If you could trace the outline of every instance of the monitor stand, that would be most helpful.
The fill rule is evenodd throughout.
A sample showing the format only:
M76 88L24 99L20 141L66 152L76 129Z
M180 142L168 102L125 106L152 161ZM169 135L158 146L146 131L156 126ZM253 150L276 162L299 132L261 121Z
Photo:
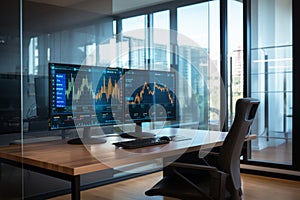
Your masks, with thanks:
M68 140L67 144L97 144L106 143L106 139L101 137L92 137L91 134L91 127L84 127L83 133L83 137L81 138L75 138Z
M124 138L151 138L155 137L155 134L154 133L144 132L142 130L142 124L140 123L136 123L135 130L134 132L125 132L120 134L121 137Z

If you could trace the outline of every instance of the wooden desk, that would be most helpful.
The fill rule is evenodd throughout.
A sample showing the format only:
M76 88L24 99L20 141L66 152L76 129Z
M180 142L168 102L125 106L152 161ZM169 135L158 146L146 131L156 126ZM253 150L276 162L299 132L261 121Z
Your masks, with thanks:
M87 145L70 145L64 140L60 140L30 144L5 146L0 148L0 157L1 161L28 169L34 171L63 179L71 182L71 187L72 199L80 199L80 175L133 163L152 159L168 157L179 155L188 152L197 151L215 146L221 146L226 134L225 132L208 131L187 129L166 128L157 133L158 136L165 135L178 135L178 141L173 141L168 144L146 147L137 149L127 150L120 148L116 148L112 143L123 139L116 137L107 137L107 142L103 144ZM180 140L181 136L191 138L186 140Z

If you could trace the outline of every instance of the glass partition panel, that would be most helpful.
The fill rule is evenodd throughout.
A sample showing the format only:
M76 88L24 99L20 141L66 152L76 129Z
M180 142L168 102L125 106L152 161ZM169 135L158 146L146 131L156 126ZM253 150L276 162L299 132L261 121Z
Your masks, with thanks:
M143 69L147 69L146 60L149 59L148 51L146 51L146 47L148 47L147 41L148 43L148 41L146 25L147 19L146 15L143 15L134 17L127 18L122 20L122 31L121 35L122 39L122 46L126 45L124 46L126 47L122 47L122 51L119 56L122 60L122 68Z
M239 1L235 0L229 0L228 3L228 53L229 51L228 60L228 118L228 123L229 127L232 123L235 115L235 106L237 99L243 97L244 76L243 47L243 3Z
M126 18L116 23L115 19L114 6L108 1L55 1L33 0L5 0L1 6L0 55L0 76L2 91L6 95L1 95L1 120L0 140L1 146L20 145L22 155L31 155L27 148L26 144L41 142L66 142L66 139L82 136L83 129L49 130L49 108L51 103L49 99L62 100L62 106L66 97L78 97L90 95L90 90L93 85L89 81L87 76L81 76L83 80L76 85L74 78L78 68L73 68L65 74L61 70L56 77L49 77L51 68L49 63L56 63L62 66L92 66L99 70L108 67L119 67L123 68L160 70L165 72L152 75L159 78L161 74L169 74L168 84L178 87L171 73L165 71L172 71L171 64L178 65L178 71L189 88L185 90L179 83L178 96L186 113L185 122L190 123L195 119L200 119L195 128L206 128L219 124L220 88L219 68L220 58L219 1L211 1L178 8L178 16L170 15L170 10L149 13L145 6L145 14ZM70 190L70 184L63 180L1 163L0 196L9 199L48 198ZM141 163L135 163L129 166L123 166L93 173L82 175L80 184L84 186L114 179L129 174L133 171L139 173L160 169L163 164L161 158ZM186 44L184 40L178 40L178 49L174 49L179 56L178 63L171 63L169 54L166 50L170 42L169 34L165 39L163 44L155 32L145 31L148 27L169 29L171 21L178 22L178 32L194 42ZM116 87L118 74L102 82L109 88ZM152 84L165 94L169 91L166 85ZM107 127L107 133L115 133L120 129ZM39 156L47 160L48 152ZM161 51L148 51L153 47L157 48ZM90 105L82 105L81 109L88 109ZM173 103L173 98L165 96L167 100ZM48 91L65 90L54 94ZM74 88L79 85L79 89L75 95ZM119 27L122 37L117 38ZM69 123L67 117L62 123ZM68 152L58 151L58 155ZM197 106L197 113L192 109ZM48 98L53 94L55 98ZM124 12L130 11L126 8Z
M251 89L251 96L261 100L256 122L253 128L253 133L257 134L258 138L252 142L251 160L292 165L292 122L293 113L292 102L292 76L293 72L292 67L292 0L280 1L272 1L256 0L251 2L251 67L250 71Z
M219 1L210 1L212 2L207 2L178 8L178 34L182 37L178 37L178 73L186 82L191 88L186 89L184 81L180 82L178 87L179 93L179 98L186 104L183 105L190 115L185 115L184 121L188 123L193 123L193 119L200 119L199 124L195 124L196 127L205 129L210 128L219 129L220 93L220 73L219 69L220 49L219 36L220 32L219 25ZM192 108L197 103L199 111L198 113L193 109L188 111L188 107ZM196 97L194 99L192 94Z
M22 0L6 0L1 1L0 12L0 90L1 91L0 98L0 147L5 148L15 141L22 142L23 134L23 127L25 131L28 127L28 123L23 123L23 118L27 114L21 110L23 110L22 94L22 90L26 91L26 89L22 87L22 80L28 78L22 74L23 69L22 62L22 50L21 46L22 42L22 31L21 27L22 19L20 7ZM0 199L22 199L24 186L23 177L25 173L21 168L14 167L5 163L0 160Z
M152 57L151 62L151 69L158 70L169 71L171 66L170 59L170 34L168 34L170 29L170 16L169 18L170 13L169 10L165 10L167 11L162 11L154 13L153 16L153 41L152 46L150 49L152 50L150 58L151 57Z
M26 145L39 142L46 142L63 141L64 138L72 138L82 134L81 129L56 130L50 131L48 126L49 112L49 100L49 91L50 87L56 87L49 82L49 63L57 63L69 65L78 65L101 66L103 60L100 54L99 45L105 42L107 39L112 37L113 27L113 18L111 17L111 5L99 1L91 3L90 1L47 1L23 0L20 13L15 13L16 18L21 15L23 24L13 21L8 23L18 26L23 31L21 39L22 53L22 64L15 64L16 67L6 64L12 70L19 69L22 65L23 91L23 106L22 110L23 114L23 141L18 138L10 138L10 142L17 145L22 144L24 147L24 156L28 153ZM42 194L50 194L54 192L66 190L70 188L70 184L63 180L33 172L32 170L24 170L22 180L24 184L22 195L15 199L32 198L43 198L38 196ZM86 184L105 179L112 178L112 170L101 174L97 173L93 176L82 176L82 184ZM15 186L18 179L11 178L11 182L7 181L6 188L9 188L11 195L18 195L12 191ZM15 58L11 56L5 56L9 62L20 62L20 58ZM10 15L6 13L2 18L7 20ZM13 8L17 9L21 6L18 4ZM13 49L15 54L17 49Z

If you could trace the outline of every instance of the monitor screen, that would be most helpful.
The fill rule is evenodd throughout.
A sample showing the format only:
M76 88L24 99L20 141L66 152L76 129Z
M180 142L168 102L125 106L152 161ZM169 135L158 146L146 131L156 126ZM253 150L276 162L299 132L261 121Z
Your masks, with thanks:
M121 76L122 78L122 69L118 68L105 68L98 82L95 92L95 98L94 98L96 113L97 118L100 125L114 125L123 123L123 86Z
M176 120L176 101L175 86L176 84L175 73L171 72L161 71L155 71L133 70L125 70L123 77L125 86L124 89L124 95L126 100L125 113L125 122L132 122L137 123L155 121L159 121Z
M109 125L114 125L120 123L123 115L122 100L122 85L119 81L123 70L116 68L110 68L67 64L49 63L49 119L50 130L58 130L74 128L86 128L86 131L90 127ZM84 132L83 138L86 134L90 134Z

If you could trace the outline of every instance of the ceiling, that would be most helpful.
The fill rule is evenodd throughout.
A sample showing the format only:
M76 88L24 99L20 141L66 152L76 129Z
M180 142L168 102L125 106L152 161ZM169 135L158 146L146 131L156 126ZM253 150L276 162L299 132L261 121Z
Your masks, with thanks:
M23 26L23 32L30 35L35 35L44 32L63 30L68 27L79 27L86 24L95 22L104 17L115 15L136 9L164 3L173 0L23 0L22 18ZM20 0L4 0L0 7L0 41L8 37L18 37L20 33Z
M52 5L55 6L72 8L77 9L82 9L95 12L97 13L108 14L118 14L124 12L130 11L136 9L167 2L170 1L174 1L172 0L25 0L27 1L36 2L36 3Z
M44 6L61 8L68 9L80 10L82 11L100 14L104 15L111 15L112 13L112 4L111 0L24 0L27 2L36 3L40 5L44 5Z
M147 7L154 5L171 1L174 1L172 0L113 0L112 7L113 8L112 13L114 14L118 14L124 12L130 11L135 9Z

